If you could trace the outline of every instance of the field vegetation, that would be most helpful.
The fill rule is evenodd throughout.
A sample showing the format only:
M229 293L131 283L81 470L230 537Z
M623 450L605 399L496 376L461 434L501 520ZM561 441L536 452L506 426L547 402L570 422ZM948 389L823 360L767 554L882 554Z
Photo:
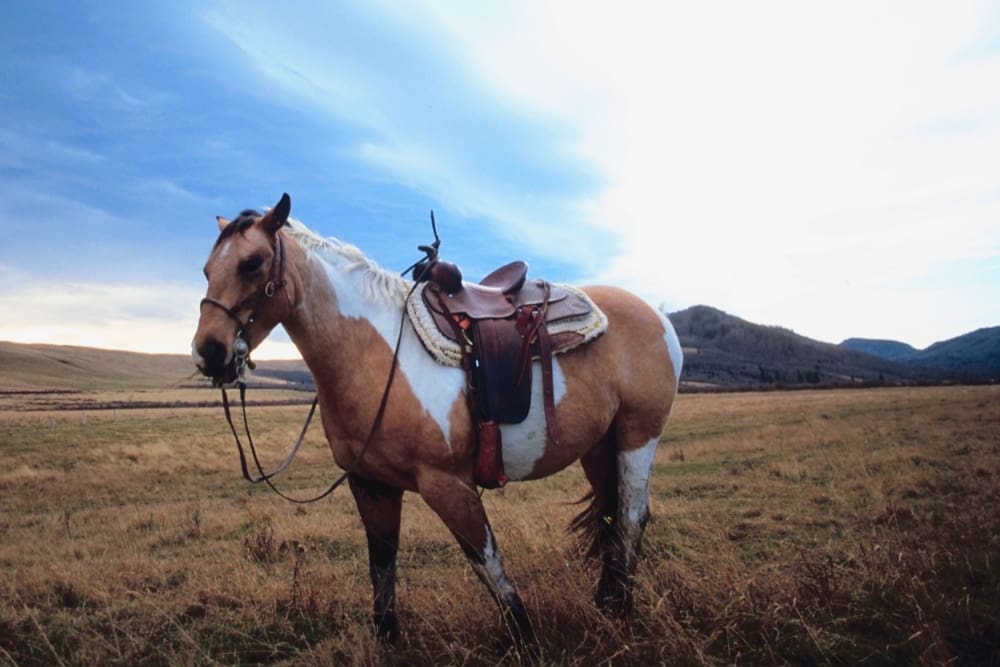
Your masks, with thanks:
M947 387L681 395L655 461L650 522L638 578L636 614L630 624L605 619L592 603L597 572L579 556L574 537L565 531L587 486L578 465L541 483L515 484L485 497L500 547L538 631L541 663L570 665L727 664L1000 664L1000 386ZM346 489L317 504L297 507L243 481L221 409L197 406L215 395L179 390L148 395L143 391L51 397L17 393L0 399L0 665L275 664L514 664L505 650L496 610L445 528L416 496L406 495L399 563L402 637L395 647L382 647L370 634L366 547L352 499ZM281 459L305 417L305 405L265 405L251 410L256 439L273 465ZM316 427L282 485L301 496L320 489L338 473Z

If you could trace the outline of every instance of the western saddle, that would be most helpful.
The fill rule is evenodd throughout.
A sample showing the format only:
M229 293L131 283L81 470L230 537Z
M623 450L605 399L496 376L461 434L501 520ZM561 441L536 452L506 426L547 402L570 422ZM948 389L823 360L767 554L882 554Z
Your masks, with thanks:
M458 344L467 378L469 410L476 428L478 446L474 471L476 483L486 488L502 487L507 481L503 466L500 423L519 423L525 420L531 407L532 361L538 358L541 367L543 404L549 440L558 445L559 433L553 397L552 354L580 343L582 336L573 332L549 333L548 323L587 315L591 310L590 304L578 295L542 280L527 280L527 264L522 261L511 262L490 273L477 284L464 281L458 266L433 257L415 269L413 275L428 282L421 296L441 333Z

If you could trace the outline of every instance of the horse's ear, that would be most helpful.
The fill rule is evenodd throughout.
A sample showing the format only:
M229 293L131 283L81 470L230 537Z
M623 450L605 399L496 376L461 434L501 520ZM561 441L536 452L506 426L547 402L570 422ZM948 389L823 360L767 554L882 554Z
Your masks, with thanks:
M231 222L229 219L222 216L217 216L217 222L221 233Z
M288 194L284 193L279 202L262 217L261 222L267 232L273 234L286 224L290 213L291 200Z

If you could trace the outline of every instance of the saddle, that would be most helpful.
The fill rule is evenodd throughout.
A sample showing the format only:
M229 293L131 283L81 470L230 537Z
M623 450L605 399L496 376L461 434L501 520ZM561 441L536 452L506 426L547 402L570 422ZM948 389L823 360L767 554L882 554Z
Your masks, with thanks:
M428 283L421 293L424 304L441 334L455 342L461 350L461 364L467 375L469 409L476 429L478 446L475 467L475 482L486 488L499 488L508 481L503 469L500 423L520 423L527 418L531 405L533 360L540 360L543 388L542 392L548 437L554 444L559 442L559 433L553 397L552 354L579 345L584 338L580 333L570 330L549 331L550 325L563 320L584 318L591 310L591 303L583 296L541 280L527 280L527 264L522 261L511 262L493 271L478 283L465 282L457 265L438 260L426 272Z

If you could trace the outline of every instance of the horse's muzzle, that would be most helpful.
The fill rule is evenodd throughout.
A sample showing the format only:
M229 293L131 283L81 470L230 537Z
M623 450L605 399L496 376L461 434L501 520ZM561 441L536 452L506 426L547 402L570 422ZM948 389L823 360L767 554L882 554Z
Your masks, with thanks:
M217 384L232 382L237 379L237 370L233 359L229 359L228 350L223 343L215 339L209 339L194 347L197 357L195 362L197 367L202 374L210 378Z

